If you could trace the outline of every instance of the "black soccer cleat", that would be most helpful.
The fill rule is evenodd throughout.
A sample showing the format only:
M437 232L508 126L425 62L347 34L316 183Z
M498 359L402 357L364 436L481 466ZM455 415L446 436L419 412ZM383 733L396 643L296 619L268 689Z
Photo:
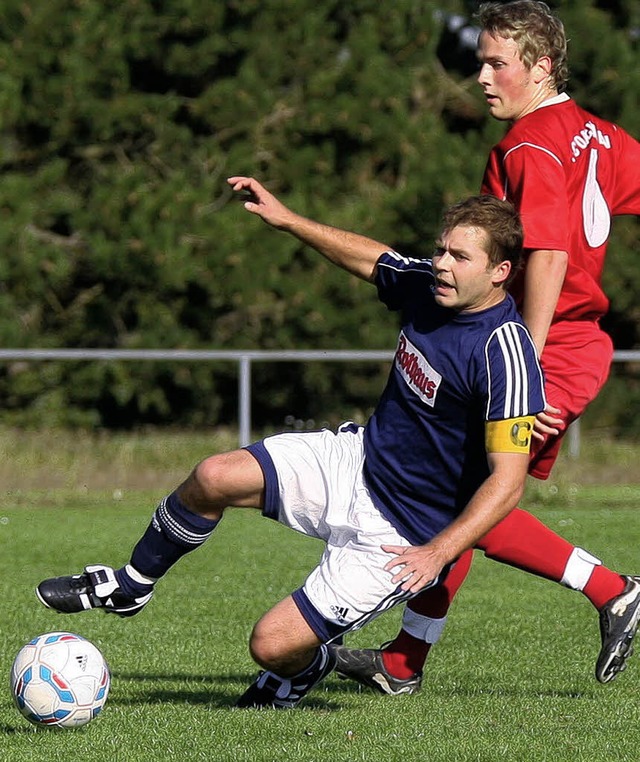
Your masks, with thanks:
M329 647L335 657L336 663L335 670L340 677L352 679L363 685L383 694L390 695L415 694L421 690L422 672L416 673L411 678L402 679L395 677L389 673L384 665L381 649L350 649L344 646L334 645Z
M36 595L42 604L61 613L75 613L94 608L101 608L107 613L113 613L123 617L133 616L147 604L153 595L153 589L147 594L137 598L132 598L124 594L116 580L114 571L111 567L100 565L86 566L83 574L51 578L43 581L36 588Z
M283 678L270 671L262 671L256 680L235 703L235 708L261 708L290 709L296 707L309 691L323 679L334 669L335 661L327 646L322 645L316 658L308 669L297 675L290 678Z
M626 584L622 593L608 602L600 611L600 627L602 643L595 670L597 680L603 683L609 682L625 669L627 660L633 654L633 640L640 623L640 576L625 576Z

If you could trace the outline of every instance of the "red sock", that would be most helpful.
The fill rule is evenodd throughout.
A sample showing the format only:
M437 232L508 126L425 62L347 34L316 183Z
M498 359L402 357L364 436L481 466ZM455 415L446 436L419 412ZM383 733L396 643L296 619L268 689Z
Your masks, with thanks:
M512 566L558 582L562 579L569 558L573 550L574 546L551 530L530 514L520 509L516 508L478 542L477 547L483 550L487 557Z
M583 590L584 595L589 599L596 609L600 610L610 599L619 595L623 592L626 583L624 579L618 574L603 566L596 566L593 571L589 580Z
M473 555L473 551L467 551L462 555L441 585L428 589L409 601L407 605L412 611L434 619L445 617L455 595L461 586L469 571ZM382 655L384 665L390 674L400 679L406 679L421 671L432 644L416 638L401 630L395 639L384 648Z
M477 547L483 550L487 557L557 582L562 581L569 558L576 547L551 530L530 514L518 508L513 511L479 541ZM582 592L598 610L609 600L621 593L625 582L618 574L603 566L595 566L590 578Z
M398 679L406 679L422 671L428 652L432 644L420 640L408 634L404 630L400 630L394 641L382 651L383 664L389 673Z

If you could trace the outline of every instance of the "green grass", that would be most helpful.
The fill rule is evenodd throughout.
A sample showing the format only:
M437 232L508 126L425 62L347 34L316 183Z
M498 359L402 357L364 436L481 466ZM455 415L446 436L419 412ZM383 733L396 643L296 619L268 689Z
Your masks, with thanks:
M470 577L456 601L445 636L429 657L422 694L411 697L381 697L331 675L298 710L287 712L230 709L257 672L246 648L252 624L267 608L299 585L320 554L321 544L290 532L250 511L229 511L211 542L181 561L159 585L156 598L141 615L128 621L96 612L64 617L40 607L31 591L43 577L78 571L88 562L124 563L174 471L184 475L193 461L206 453L212 438L172 440L170 435L137 441L119 437L101 442L94 461L91 444L59 435L49 457L36 453L38 443L9 445L12 436L0 434L6 471L12 460L39 470L38 482L19 481L17 473L0 506L0 666L5 687L12 660L20 647L36 633L66 628L92 640L104 652L112 671L111 693L103 714L87 727L64 732L31 727L14 709L7 686L0 693L0 759L9 761L140 762L175 759L232 762L334 762L363 760L453 762L507 760L518 762L636 762L640 757L640 661L634 656L626 673L607 687L597 683L592 673L599 640L597 615L583 596L477 556ZM638 554L640 486L630 483L594 483L587 477L604 462L601 455L592 465L567 464L552 484L531 486L527 506L554 529L602 557L608 565L626 572L639 570ZM375 645L395 634L401 612L395 611L350 638L351 645ZM146 472L144 488L138 488L132 469ZM607 454L614 466L624 457ZM153 490L145 481L156 473Z

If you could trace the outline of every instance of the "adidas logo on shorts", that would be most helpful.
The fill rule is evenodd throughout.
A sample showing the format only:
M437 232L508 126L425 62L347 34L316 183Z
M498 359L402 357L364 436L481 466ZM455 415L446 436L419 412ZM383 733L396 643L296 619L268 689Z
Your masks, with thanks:
M342 622L346 622L346 618L349 611L348 607L331 606L331 610L338 620Z

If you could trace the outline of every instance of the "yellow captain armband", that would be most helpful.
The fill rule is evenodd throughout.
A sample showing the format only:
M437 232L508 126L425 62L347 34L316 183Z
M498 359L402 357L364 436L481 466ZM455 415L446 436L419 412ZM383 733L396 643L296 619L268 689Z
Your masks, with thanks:
M520 417L496 421L487 421L485 425L485 444L487 452L494 453L508 452L521 453L529 453L531 444L531 438L535 416L523 416Z

